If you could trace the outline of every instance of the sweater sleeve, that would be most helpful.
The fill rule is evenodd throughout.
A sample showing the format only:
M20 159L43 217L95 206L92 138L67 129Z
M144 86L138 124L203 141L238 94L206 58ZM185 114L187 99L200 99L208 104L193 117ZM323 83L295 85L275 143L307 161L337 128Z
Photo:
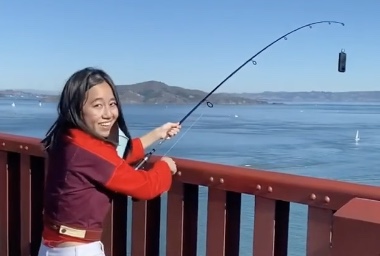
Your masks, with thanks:
M77 147L75 156L70 163L70 169L75 172L79 172L88 179L99 184L112 191L133 197L142 200L148 200L156 197L164 192L169 190L172 182L172 175L169 167L167 163L161 160L155 162L151 168L145 171L138 171L128 164L126 160L119 157L115 149L106 146L86 147Z
M145 153L142 143L140 139L141 138L134 138L132 141L132 151L127 155L126 159L125 159L127 163L133 163L143 158Z
M115 168L111 177L104 185L110 190L124 194L142 200L148 200L156 197L164 192L168 191L171 185L172 181L172 175L169 167L167 163L163 161L159 161L155 163L151 169L147 171L139 171L135 170L125 162L123 161L120 165Z

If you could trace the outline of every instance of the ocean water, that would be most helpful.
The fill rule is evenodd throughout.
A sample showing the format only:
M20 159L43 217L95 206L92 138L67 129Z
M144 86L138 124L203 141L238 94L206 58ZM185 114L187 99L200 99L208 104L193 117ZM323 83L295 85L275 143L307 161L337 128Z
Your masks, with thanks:
M380 163L378 155L380 148L380 104L316 104L259 105L255 106L236 106L216 105L212 108L203 105L184 122L182 132L174 139L166 142L157 150L157 154L240 166L244 166L315 177L320 177L365 184L380 185L380 177L376 168ZM56 104L50 103L39 106L37 101L15 100L15 107L11 106L12 100L0 100L0 132L16 134L42 138L56 117ZM171 105L125 105L123 108L125 117L133 136L138 136L168 121L179 121L194 106L190 105L175 106ZM306 206L291 204L289 244L289 255L300 256L305 254L306 230ZM241 255L248 255L252 247L253 234L252 227L254 214L252 197L244 196L242 200ZM207 189L200 188L199 240L198 255L204 255ZM165 230L165 210L162 210L163 219L162 232L163 243ZM358 129L361 139L357 144L354 139ZM165 254L165 244L162 243L161 253ZM163 201L165 205L165 195Z

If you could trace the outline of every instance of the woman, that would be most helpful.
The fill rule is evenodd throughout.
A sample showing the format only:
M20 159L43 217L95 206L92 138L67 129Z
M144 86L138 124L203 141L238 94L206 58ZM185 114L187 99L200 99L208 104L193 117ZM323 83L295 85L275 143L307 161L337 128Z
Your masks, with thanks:
M42 244L38 256L104 255L103 245L100 241L102 230L102 223L110 207L113 192L143 200L151 199L170 189L172 177L177 171L175 163L171 158L165 157L155 163L151 169L146 171L137 171L130 165L144 157L144 149L158 140L171 137L177 134L181 128L178 123L167 123L157 128L140 138L132 139L124 120L119 98L114 84L110 77L102 70L90 68L86 68L73 74L66 83L62 92L58 107L58 118L42 141L49 158L48 172L46 181L44 205L44 224ZM128 139L125 153L120 157L117 152L119 128Z

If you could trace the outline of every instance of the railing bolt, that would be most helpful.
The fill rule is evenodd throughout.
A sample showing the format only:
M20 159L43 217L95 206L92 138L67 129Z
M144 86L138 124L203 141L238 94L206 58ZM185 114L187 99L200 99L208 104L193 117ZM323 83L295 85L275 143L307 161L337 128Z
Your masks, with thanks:
M326 203L329 203L330 202L330 198L327 196L326 195L324 199Z
M314 200L316 199L316 196L313 192L310 196L311 199Z
M273 190L273 189L270 185L268 188L268 192L272 192Z
M261 190L261 185L258 184L256 187L257 190Z
M220 183L224 183L224 179L222 178L220 178Z
M25 146L25 150L28 150L28 146Z
M19 146L21 150L23 147L22 145Z
M2 145L5 146L5 142L3 142Z
M212 177L210 177L210 181L213 182L214 180L214 178Z
M181 176L181 171L178 171L177 174L179 176Z

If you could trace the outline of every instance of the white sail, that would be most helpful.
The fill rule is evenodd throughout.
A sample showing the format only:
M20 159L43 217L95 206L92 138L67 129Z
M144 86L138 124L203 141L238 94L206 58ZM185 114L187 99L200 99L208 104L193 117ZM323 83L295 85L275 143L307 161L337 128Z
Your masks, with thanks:
M357 130L356 132L355 141L358 142L360 140L359 131Z

